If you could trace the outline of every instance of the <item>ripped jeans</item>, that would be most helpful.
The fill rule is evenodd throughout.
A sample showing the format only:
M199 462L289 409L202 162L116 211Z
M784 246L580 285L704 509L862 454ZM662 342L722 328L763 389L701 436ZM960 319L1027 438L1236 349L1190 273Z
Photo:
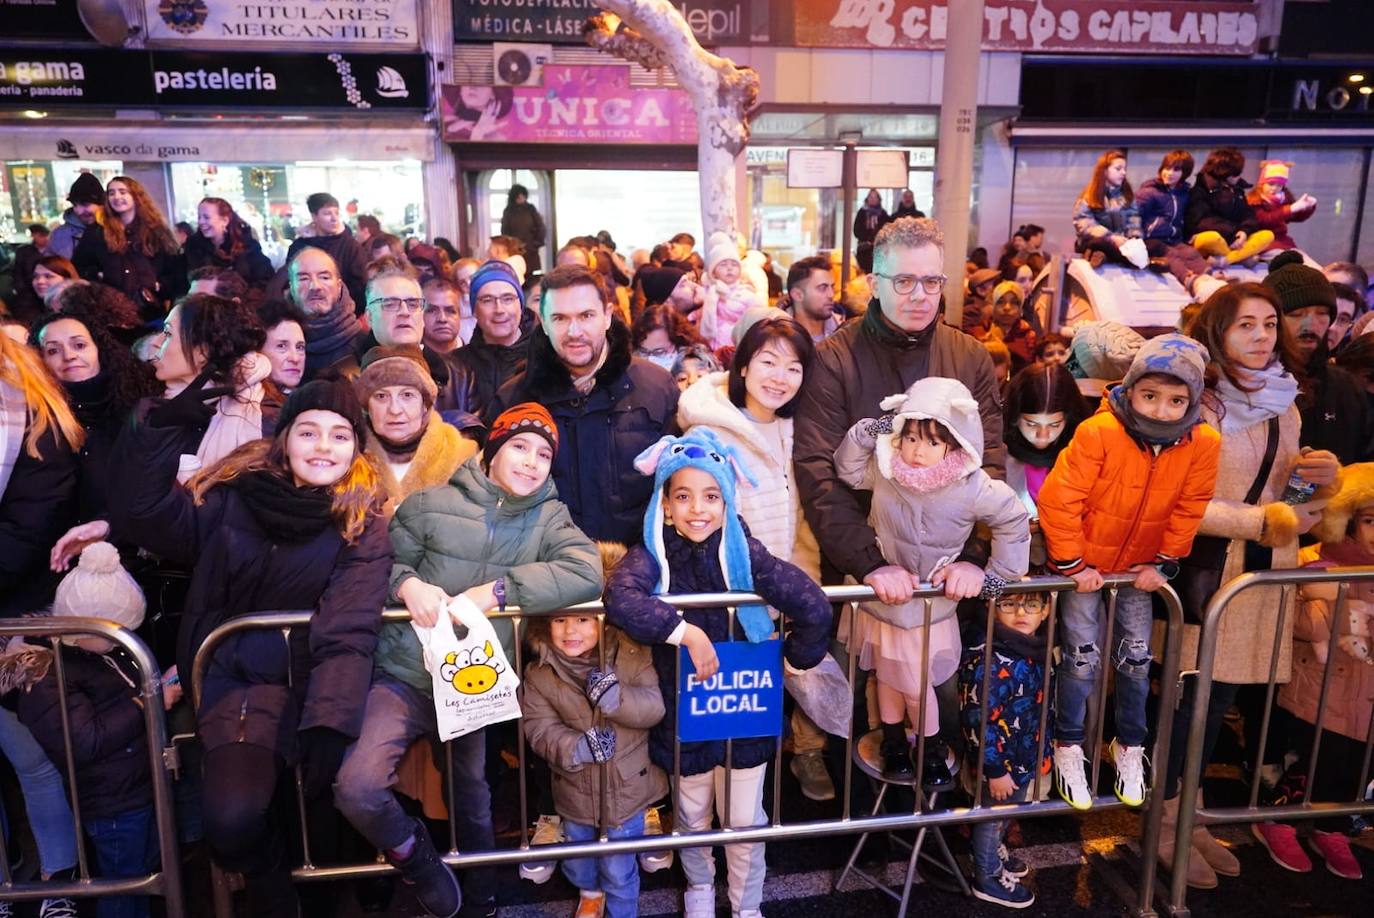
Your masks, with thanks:
M1056 742L1063 744L1082 744L1084 740L1087 701L1096 688L1107 619L1106 610L1109 591L1105 589L1094 593L1061 592L1058 606L1061 659L1056 674L1057 687L1055 720ZM1111 661L1117 672L1115 687L1115 721L1118 743L1127 746L1143 746L1147 740L1146 705L1149 688L1150 641L1152 624L1152 602L1150 594L1131 587L1120 587L1118 597L1111 646Z

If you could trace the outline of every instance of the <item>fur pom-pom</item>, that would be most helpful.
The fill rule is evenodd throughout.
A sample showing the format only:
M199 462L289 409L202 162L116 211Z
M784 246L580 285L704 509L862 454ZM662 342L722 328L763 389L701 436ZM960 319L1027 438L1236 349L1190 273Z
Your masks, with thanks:
M1260 543L1266 547L1273 548L1289 544L1295 541L1298 535L1299 521L1295 510L1287 504L1279 502L1264 504L1264 529Z

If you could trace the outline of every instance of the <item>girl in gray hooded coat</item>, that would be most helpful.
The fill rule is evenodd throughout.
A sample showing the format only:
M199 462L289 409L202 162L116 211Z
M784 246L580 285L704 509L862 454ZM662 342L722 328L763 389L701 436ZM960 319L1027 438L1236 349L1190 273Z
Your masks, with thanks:
M946 568L958 560L977 523L984 523L992 533L991 554L984 575L981 598L995 598L1008 581L1021 578L1027 572L1030 540L1027 513L1013 490L982 472L983 434L978 404L962 382L934 377L916 381L906 393L885 398L880 407L894 414L855 423L835 453L837 474L852 488L873 491L869 521L876 532L885 560L908 571L914 581L942 583ZM904 724L907 717L927 738L923 783L932 791L952 785L944 744L938 741L939 719L935 687L955 677L962 652L953 599L932 599L928 628L921 598L890 605L874 600L860 604L851 653L857 653L860 667L875 672L883 736L884 776L896 780L910 780L914 772Z

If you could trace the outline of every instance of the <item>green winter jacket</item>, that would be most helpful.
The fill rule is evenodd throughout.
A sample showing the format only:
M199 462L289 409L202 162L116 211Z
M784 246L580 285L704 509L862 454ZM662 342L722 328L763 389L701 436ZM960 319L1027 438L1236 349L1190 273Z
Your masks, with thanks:
M480 468L480 456L474 456L457 469L447 485L414 493L401 503L389 527L395 555L391 578L391 598L397 602L396 588L409 577L417 577L454 595L504 575L508 605L537 613L596 599L602 591L602 568L596 546L573 522L565 505L558 500L551 476L540 490L527 497L514 497L494 484ZM376 655L378 669L432 697L432 678L424 667L419 640L409 623L388 623L381 628ZM510 618L497 618L492 621L507 656L514 664L514 628Z

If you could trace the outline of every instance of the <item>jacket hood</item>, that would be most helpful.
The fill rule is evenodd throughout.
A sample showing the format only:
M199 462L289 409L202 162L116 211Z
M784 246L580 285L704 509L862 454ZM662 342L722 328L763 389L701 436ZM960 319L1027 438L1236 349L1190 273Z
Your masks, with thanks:
M744 410L734 405L729 399L727 386L729 375L728 371L717 371L700 378L681 395L678 407L679 425L685 430L698 426L705 426L729 432L749 446L750 450L776 464L776 460L756 423L749 418ZM786 423L788 419L779 419Z
M448 482L459 490L468 500L490 510L499 506L512 512L524 512L558 496L551 473L543 485L533 493L523 497L511 495L491 480L481 468L481 454L475 454L460 466Z
M565 395L573 389L572 376L558 357L550 340L540 325L532 332L526 372L526 380L532 399L546 404L546 399ZM595 387L609 387L625 373L633 359L629 329L617 315L613 315L607 334L606 347L607 351L606 361L595 376Z
M967 456L965 476L981 467L983 454L983 431L979 405L965 385L957 380L938 377L928 377L913 384L905 393L887 397L879 404L883 410L894 412L892 436L877 437L875 453L881 475L892 478L892 457L906 421L912 419L931 419L939 422L951 432Z

